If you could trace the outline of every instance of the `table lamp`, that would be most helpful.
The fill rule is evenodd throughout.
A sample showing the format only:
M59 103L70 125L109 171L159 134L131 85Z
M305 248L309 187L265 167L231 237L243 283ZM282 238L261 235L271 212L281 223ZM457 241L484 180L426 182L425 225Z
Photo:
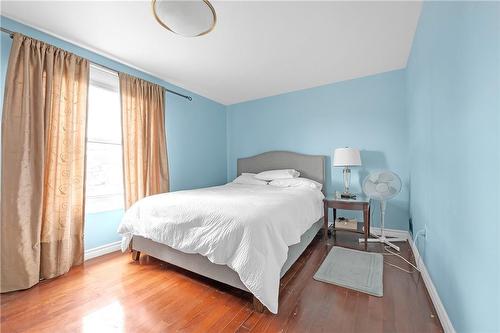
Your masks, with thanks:
M335 149L334 154L333 167L344 167L343 171L344 191L341 195L341 198L346 198L351 199L357 197L349 192L350 181L350 177L351 173L350 167L355 166L361 166L360 152L358 149L346 147L347 148L341 148Z

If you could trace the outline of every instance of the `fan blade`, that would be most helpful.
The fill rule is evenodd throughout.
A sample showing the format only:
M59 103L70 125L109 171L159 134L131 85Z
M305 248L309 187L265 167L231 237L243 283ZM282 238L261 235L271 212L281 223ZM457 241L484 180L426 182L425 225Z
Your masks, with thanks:
M389 190L389 192L392 196L398 193L398 190L396 188L392 187L390 187Z
M377 193L383 194L388 193L388 191L389 187L387 183L383 182L376 184L376 189Z
M366 181L365 183L364 190L365 193L370 196L374 193L376 192L376 184L370 181Z
M379 181L384 182L390 182L394 180L394 176L390 173L386 172L379 175Z

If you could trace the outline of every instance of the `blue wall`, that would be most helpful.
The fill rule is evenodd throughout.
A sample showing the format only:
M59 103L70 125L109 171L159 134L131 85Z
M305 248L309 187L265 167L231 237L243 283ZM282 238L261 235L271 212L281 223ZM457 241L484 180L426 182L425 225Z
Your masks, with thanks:
M192 102L172 94L166 93L166 125L171 191L223 184L226 180L226 125L225 106L159 79L89 51L36 30L4 17L0 17L0 25L5 28L16 31L51 44L69 51L95 62L158 84L170 89L175 90L193 97ZM120 239L116 231L122 215L119 210L97 214L87 214L85 224L85 248L89 249ZM0 88L3 108L3 96L6 70L8 63L8 58L12 41L7 35L2 33L1 38Z
M116 231L119 224L120 223L124 213L123 209L108 211L96 213L87 213L85 217L85 249L92 249L107 244L118 241L121 239Z
M425 2L423 8L407 69L408 103L410 125L411 177L411 214L416 231L427 226L427 238L419 243L420 251L441 299L457 332L499 332L500 266L499 230L500 146L500 4L492 2L487 3L455 2Z
M354 192L361 192L361 182L370 171L378 169L390 169L399 174L403 182L403 189L401 194L389 203L386 216L386 227L407 230L408 226L409 186L408 126L405 99L405 72L401 70L367 77L232 105L227 107L228 145L228 180L232 180L236 174L236 160L241 157L246 157L270 150L288 150L302 153L327 155L327 182L326 187L328 194L343 189L341 168L333 168L331 159L334 148L349 146L361 149L363 167L353 169L351 184ZM379 217L376 209L373 221L378 226Z

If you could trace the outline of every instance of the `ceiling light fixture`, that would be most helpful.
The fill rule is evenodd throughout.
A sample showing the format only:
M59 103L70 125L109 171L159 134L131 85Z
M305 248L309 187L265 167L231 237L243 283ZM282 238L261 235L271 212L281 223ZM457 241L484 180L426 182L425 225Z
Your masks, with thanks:
M176 34L186 37L195 37L204 35L213 30L216 24L216 13L211 3L207 0L152 0L152 5L153 13L158 23L168 30Z

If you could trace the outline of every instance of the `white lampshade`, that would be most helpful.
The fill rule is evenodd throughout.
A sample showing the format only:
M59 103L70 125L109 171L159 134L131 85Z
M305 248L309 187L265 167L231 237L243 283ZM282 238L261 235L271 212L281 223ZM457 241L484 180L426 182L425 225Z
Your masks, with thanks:
M355 148L339 148L334 150L334 155L333 166L337 167L354 166L361 166L361 162L360 151Z

